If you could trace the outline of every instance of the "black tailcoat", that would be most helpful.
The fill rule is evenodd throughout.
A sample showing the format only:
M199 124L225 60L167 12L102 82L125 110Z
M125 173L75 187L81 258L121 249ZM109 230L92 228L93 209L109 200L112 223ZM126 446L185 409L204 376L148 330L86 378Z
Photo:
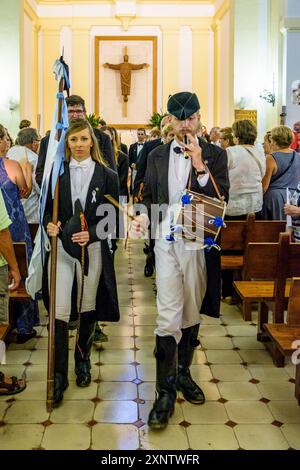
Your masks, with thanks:
M132 164L136 164L140 154L142 151L145 144L144 142L141 150L138 156L138 142L134 142L136 143L131 144L129 148L129 154L128 152L129 160L129 164L131 168L132 166Z
M137 196L138 193L140 188L140 185L144 180L146 172L148 155L149 155L152 150L158 146L163 144L162 140L163 139L159 138L157 139L151 140L144 143L143 149L141 150L136 164L137 168L137 172L134 184L133 195L133 196Z
M143 202L147 207L149 212L151 204L169 204L168 179L170 149L171 143L165 145L161 145L153 150L148 156L145 187L144 189ZM220 313L221 283L220 252L213 248L209 251L205 251L205 255L207 271L207 285L206 294L200 312L213 317L218 317ZM207 162L207 165L214 178L220 193L228 200L229 186L229 182L227 166L227 155L226 151L218 147L199 140L199 143L202 149L202 159ZM197 178L192 170L191 186L191 190L195 192L204 194L211 197L218 197L210 179L205 187L201 187L198 183Z

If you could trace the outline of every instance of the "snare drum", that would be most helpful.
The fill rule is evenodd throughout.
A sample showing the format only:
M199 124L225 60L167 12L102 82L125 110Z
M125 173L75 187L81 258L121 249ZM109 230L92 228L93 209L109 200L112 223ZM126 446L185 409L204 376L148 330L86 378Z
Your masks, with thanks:
M174 232L179 232L178 228L180 227L182 232L182 237L190 241L196 241L204 247L213 246L217 247L216 240L222 227L225 227L224 220L226 209L226 202L224 201L191 191L186 189L181 199L182 205L179 212L176 223L173 229Z

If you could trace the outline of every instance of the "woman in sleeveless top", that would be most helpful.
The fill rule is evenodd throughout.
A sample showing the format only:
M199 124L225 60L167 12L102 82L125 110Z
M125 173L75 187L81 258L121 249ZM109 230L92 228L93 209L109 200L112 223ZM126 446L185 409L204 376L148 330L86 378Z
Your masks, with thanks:
M257 136L257 130L255 125L249 120L245 119L234 123L232 127L234 139L236 145L232 147L227 147L229 180L230 181L229 200L226 212L226 219L246 219L248 213L255 212L258 216L261 210L263 202L262 179L265 173L265 158L263 148L255 144Z
M32 182L32 177L31 175L32 169L31 165L27 162L22 166L16 161L6 159L6 154L9 148L9 141L6 130L1 124L0 127L0 185L8 214L12 222L9 228L13 242L25 242L27 249L27 262L29 263L32 253L32 243L29 228L20 198L26 198L30 195ZM18 342L23 343L36 335L36 331L32 327L39 324L38 309L35 301L30 300L25 302L15 302L13 308L14 314L16 318L16 325L18 333Z
M228 159L228 170L230 186L229 193L229 201L226 210L225 220L245 220L248 214L252 212L256 214L256 219L260 217L263 201L262 179L265 173L265 158L263 148L256 145L257 131L256 127L252 121L245 119L234 123L232 127L233 139L236 145L226 148ZM232 303L234 294L233 281L234 270L222 270L222 296L228 303ZM222 251L223 254L231 255L231 251Z
M284 206L286 202L286 196L287 188L292 192L296 190L300 177L300 155L289 147L293 141L293 134L290 128L286 126L279 126L271 130L272 155L268 155L266 161L267 166L266 170L266 174L263 179L264 201L262 215L263 220L285 220L286 216L284 212Z

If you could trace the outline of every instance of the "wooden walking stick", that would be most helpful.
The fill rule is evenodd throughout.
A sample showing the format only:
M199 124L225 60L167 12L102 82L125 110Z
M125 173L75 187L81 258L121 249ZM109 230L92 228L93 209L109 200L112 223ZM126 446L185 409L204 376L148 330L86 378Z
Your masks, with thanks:
M57 237L51 237L51 253L50 286L49 312L48 349L48 358L47 381L47 400L46 402L47 412L51 412L53 408L54 388L55 358L55 328L56 306L56 281L57 259ZM58 175L55 188L53 204L53 213L52 220L53 224L57 224L58 220L59 189L59 177ZM58 107L58 123L61 123L62 117L62 112L63 98L59 98ZM64 78L62 77L59 83L59 92L63 94L64 86ZM60 140L62 129L58 127L56 138L57 142ZM50 181L48 190L50 190L51 181Z

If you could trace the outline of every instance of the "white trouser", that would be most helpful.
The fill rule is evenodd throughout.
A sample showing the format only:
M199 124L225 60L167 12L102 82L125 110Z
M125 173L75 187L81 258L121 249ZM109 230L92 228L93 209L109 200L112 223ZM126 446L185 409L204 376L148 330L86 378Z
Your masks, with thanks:
M132 174L131 179L132 191L134 188L134 184L137 173L137 170L136 169L132 169Z
M186 250L184 240L179 240L173 243L169 243L163 240L156 240L155 245L156 274L157 290L157 307L158 311L157 326L154 333L159 336L174 336L178 344L182 335L181 330L195 325L200 323L200 310L205 293L207 279L205 258L203 250Z
M81 289L81 266L79 261L65 252L60 239L58 239L57 258L56 293L56 318L63 321L68 322L70 317L71 307L71 295L75 271L76 271L77 289L77 308L79 308ZM81 312L86 312L95 310L97 292L102 268L101 245L99 241L88 245L89 267L88 276L84 276L83 298L82 303ZM51 254L48 265L49 290L50 288L50 265Z

